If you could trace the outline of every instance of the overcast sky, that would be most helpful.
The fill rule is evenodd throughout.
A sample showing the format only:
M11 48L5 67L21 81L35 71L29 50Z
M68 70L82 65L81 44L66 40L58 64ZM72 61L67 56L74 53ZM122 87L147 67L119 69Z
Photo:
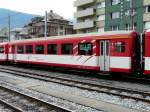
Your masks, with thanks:
M75 7L73 6L73 2L76 0L0 0L0 8L4 8L13 10L18 11L24 12L32 14L44 15L46 9L48 11L52 10L62 16L67 19L73 18L73 15L75 11Z

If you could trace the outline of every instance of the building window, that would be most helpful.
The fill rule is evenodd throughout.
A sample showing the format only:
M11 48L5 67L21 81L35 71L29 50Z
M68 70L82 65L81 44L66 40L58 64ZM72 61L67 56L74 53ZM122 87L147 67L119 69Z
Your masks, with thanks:
M36 33L36 28L32 28L32 33Z
M0 53L4 53L4 47L0 47Z
M149 13L150 11L150 6L146 6L145 9L145 13Z
M50 54L57 54L57 45L55 44L48 44L47 49L47 53Z
M54 32L57 34L58 33L58 29L56 28L54 28Z
M134 23L133 26L133 30L136 30L137 27L137 23Z
M105 6L105 2L99 2L101 3L97 3L97 8L104 8Z
M92 20L90 18L86 18L84 21L84 22L88 22Z
M135 16L136 14L136 9L133 9L131 12L131 16Z
M100 32L104 32L104 27L100 28L97 28L97 31Z
M65 28L62 26L60 26L60 30L63 30Z
M33 52L33 46L31 45L27 45L26 48L26 53L28 54L32 54Z
M120 30L119 29L119 25L113 25L112 27L111 25L111 30L114 31Z
M144 22L144 29L150 29L150 22Z
M67 43L69 44L62 44L61 50L62 54L73 54L73 44Z
M64 35L64 32L59 32L59 35Z
M120 12L115 12L111 13L111 19L115 19L120 18Z
M44 54L44 45L36 45L36 54Z
M97 15L97 20L100 21L105 20L105 15L99 15L98 17Z
M133 10L126 10L125 12L125 16L135 16L136 14L136 9L131 9Z
M130 24L126 24L125 27L125 28L127 31L131 29L130 26Z
M111 5L116 5L120 3L120 0L111 0Z
M78 46L78 54L81 55L92 55L92 45L93 47L92 43L79 43Z
M125 51L125 42L117 42L113 45L115 45L114 48L115 48L115 52L120 53L124 53Z
M130 10L126 10L125 12L125 16L130 16Z
M17 49L17 53L20 54L24 53L24 51L23 46L18 46Z

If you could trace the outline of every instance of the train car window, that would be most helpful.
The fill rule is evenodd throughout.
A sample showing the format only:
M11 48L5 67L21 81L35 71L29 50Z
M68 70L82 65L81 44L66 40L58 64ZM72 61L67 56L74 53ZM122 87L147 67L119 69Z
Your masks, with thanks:
M62 44L61 49L62 54L73 54L73 44Z
M0 53L4 53L4 47L0 47Z
M47 53L50 54L57 54L57 45L55 44L48 44L47 49Z
M78 49L78 54L81 55L92 55L92 45L93 47L92 43L79 43L78 46L79 46Z
M106 54L108 57L109 53L109 42L106 42Z
M103 47L104 49L103 45L104 46L103 44L105 43L101 42L101 55L103 55L104 51Z
M33 45L27 45L26 48L26 53L28 54L32 54L33 52Z
M125 42L117 42L113 45L115 45L115 52L122 53L126 52L125 51Z
M44 54L44 45L36 45L36 54Z
M24 53L24 49L23 46L18 46L17 49L17 53L19 54L23 54Z

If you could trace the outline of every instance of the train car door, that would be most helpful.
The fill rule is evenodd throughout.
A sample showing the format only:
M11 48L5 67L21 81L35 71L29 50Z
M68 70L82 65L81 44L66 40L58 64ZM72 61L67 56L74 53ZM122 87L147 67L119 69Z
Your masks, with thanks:
M14 44L12 47L13 53L12 51L13 57L13 61L16 62L16 56L17 48Z
M100 52L101 50L100 55L100 60L99 58L100 62L100 71L105 71L105 72L109 71L110 65L110 41L108 40L103 40L101 41L100 42Z

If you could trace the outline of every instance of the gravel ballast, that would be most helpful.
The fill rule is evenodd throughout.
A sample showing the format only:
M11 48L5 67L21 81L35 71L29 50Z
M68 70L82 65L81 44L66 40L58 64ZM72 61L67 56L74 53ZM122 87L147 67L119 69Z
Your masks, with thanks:
M48 87L48 89L55 90L57 90L71 94L73 94L85 97L94 99L111 103L123 106L129 108L137 109L141 111L148 112L150 111L150 104L141 102L138 102L134 100L130 99L123 99L119 97L102 93L98 93L94 91L90 91L84 90L78 88L65 86L59 84L48 82L46 82L38 80L22 77L18 77L8 74L4 73L0 73L1 78L0 80L5 81L23 88L24 84L29 85L30 85L31 82L41 86ZM83 111L86 110L86 112L94 111L94 112L98 110L93 110L92 108L86 107L65 101L64 100L49 96L44 96L47 97L48 97L50 101L57 102L58 105L62 104L66 107L71 107L73 109L77 108L75 109L79 110L82 109ZM26 82L22 85L21 83L19 84L15 83L16 79L17 80L21 82ZM65 102L65 106L63 103L61 102ZM40 93L35 93L38 94L39 94L40 97ZM123 94L128 94L126 93L125 93ZM32 92L31 90L30 92Z

